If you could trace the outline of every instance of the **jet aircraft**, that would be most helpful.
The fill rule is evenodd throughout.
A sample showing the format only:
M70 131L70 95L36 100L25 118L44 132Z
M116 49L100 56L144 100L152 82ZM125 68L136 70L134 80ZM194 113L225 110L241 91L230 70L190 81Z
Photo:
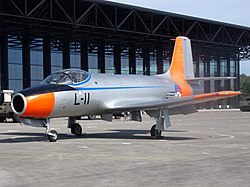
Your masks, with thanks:
M180 36L175 39L174 52L169 70L163 74L153 76L139 75L120 75L92 74L79 69L65 69L54 73L49 76L38 85L23 90L17 93L13 96L11 105L14 113L20 116L20 120L22 124L47 128L45 132L48 136L49 141L54 142L58 140L58 135L56 131L50 129L50 118L68 117L68 126L71 130L71 133L79 137L82 133L82 128L80 124L76 122L76 116L101 115L103 120L112 121L113 113L124 112L130 112L132 115L132 120L138 121L142 121L142 116L141 111L145 111L148 115L156 120L156 124L151 127L151 136L158 138L162 138L162 131L171 126L169 115L180 114L188 114L196 112L195 104L236 96L241 93L237 91L222 91L210 93L204 93L203 89L200 82L207 80L221 80L232 79L232 77L215 77L195 78L194 73L191 46L191 41L186 37Z

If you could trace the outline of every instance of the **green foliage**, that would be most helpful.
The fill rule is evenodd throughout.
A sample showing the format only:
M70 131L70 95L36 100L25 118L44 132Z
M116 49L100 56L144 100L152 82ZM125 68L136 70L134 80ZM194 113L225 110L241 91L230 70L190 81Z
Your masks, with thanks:
M244 74L243 73L240 77L240 89L242 93L242 96L245 97L249 97L250 95L250 76L248 76Z

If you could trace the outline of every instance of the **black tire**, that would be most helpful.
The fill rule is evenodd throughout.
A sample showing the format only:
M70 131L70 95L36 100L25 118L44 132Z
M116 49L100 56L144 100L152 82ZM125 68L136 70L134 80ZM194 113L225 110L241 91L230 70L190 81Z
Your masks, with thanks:
M81 136L82 132L82 128L80 124L76 123L71 127L71 133L76 135L77 136Z
M156 139L160 139L162 136L161 137L162 131L159 131L155 129L156 127L156 125L153 125L151 128L150 132L152 137L155 137Z
M97 115L89 115L88 118L90 120L95 120L96 116Z
M13 123L19 123L20 121L19 116L15 114L14 113L12 119Z
M48 140L51 142L56 142L58 138L58 135L57 131L53 130L51 130L50 133L54 134L52 135L48 135Z

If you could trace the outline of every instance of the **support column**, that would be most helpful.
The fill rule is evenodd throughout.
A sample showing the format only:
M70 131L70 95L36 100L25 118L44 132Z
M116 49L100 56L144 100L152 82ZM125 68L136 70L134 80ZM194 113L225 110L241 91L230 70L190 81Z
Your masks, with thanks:
M117 43L114 47L114 54L113 52L114 56L114 60L115 74L121 74L121 46L118 44Z
M236 90L240 90L240 57L239 56L234 58L237 60L235 60L236 76L237 77L236 84ZM236 102L237 106L235 107L239 107L240 101L240 96L235 97L237 98Z
M227 71L226 76L229 77L230 77L230 68L231 70L230 65L230 54L227 53L227 58L226 56L227 60ZM227 101L226 105L227 103L228 105L229 103L230 107L235 107L235 102L236 98L230 98L226 99ZM225 80L225 90L231 90L231 84L230 84L232 80Z
M210 77L210 57L211 59L210 55L206 55L208 56L205 56L204 61L204 77ZM211 86L210 81L204 81L204 91L205 93L209 93L211 89L210 88Z
M235 63L236 67L235 65L236 70L235 68L236 74L236 78L237 76L235 87L236 89L235 90L239 91L240 89L240 74L239 63L240 59L239 58L239 54L237 57L235 54ZM236 99L236 107L239 107L240 96L237 96Z
M171 41L169 46L171 47L169 49L168 47L169 53L169 68L172 62L173 54L174 50L175 42Z
M142 52L143 58L143 69L144 75L150 75L150 56L149 49L147 48L143 48Z
M22 38L22 58L23 74L23 88L26 88L31 86L31 81L30 64L30 41L31 41L29 37L27 36L29 35L24 35Z
M71 68L70 67L70 40L68 39L66 39L64 40L63 41L62 55L63 57L63 69Z
M221 66L220 57L217 56L216 58L217 64L217 71L215 75L216 77L220 77L221 75ZM220 91L221 89L221 81L224 81L222 80L215 80L215 91Z
M129 74L136 74L136 61L135 50L135 46L130 46L129 49Z
M163 50L164 49L161 48L157 49L157 50L156 54L157 52L156 56L157 55L156 59L157 57L156 61L157 59L157 74L163 74L163 65L164 67L163 62Z
M1 90L5 89L9 89L9 85L8 78L9 77L8 72L8 38L7 34L3 33L1 33L0 37L0 52L1 74Z
M98 69L100 73L105 73L105 46L102 44L101 43L98 47Z
M227 72L226 76L230 77L230 55L227 55ZM230 80L225 80L225 86L226 90L230 90L231 89L230 85L231 86L230 82L232 81Z
M43 74L44 78L45 78L51 74L51 53L50 44L50 40L48 36L45 36L43 39L43 62L44 60L43 65L44 63L43 68L43 72L44 76Z
M239 57L235 57L235 77L237 77L237 79L235 81L235 90L240 90L240 76L239 61L240 61Z
M81 44L81 69L87 71L88 71L89 66L88 65L88 43L86 41L82 41Z
M196 71L194 72L195 76L196 77L200 77L199 73L200 69L199 62L199 52L197 53L195 53L193 57L194 57L193 61L194 60L195 63L196 61L195 67L196 65Z

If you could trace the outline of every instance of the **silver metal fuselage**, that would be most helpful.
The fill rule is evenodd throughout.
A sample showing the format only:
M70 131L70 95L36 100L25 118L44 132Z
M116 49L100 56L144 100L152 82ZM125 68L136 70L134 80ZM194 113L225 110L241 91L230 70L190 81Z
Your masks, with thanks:
M79 116L97 114L105 114L109 113L109 109L112 109L114 106L120 108L117 106L129 103L133 103L133 101L139 102L152 101L166 98L166 93L175 93L175 84L170 80L168 81L164 76L165 74L159 76L131 75L130 76L124 75L91 74L89 80L83 84L75 85L70 85L77 90L55 92L55 103L54 108L52 112L49 117L75 116Z

